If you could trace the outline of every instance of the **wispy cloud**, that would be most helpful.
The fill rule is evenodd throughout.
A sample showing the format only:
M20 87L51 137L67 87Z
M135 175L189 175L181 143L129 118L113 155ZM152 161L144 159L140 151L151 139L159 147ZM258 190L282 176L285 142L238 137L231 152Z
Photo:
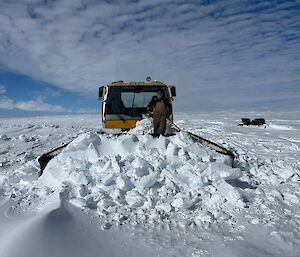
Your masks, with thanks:
M39 100L19 101L14 101L6 96L1 95L3 96L0 96L0 109L4 109L9 110L17 109L25 111L33 111L52 112L69 112L71 111L67 109L60 105L53 105Z
M149 0L137 1L85 1L81 0L71 1L49 1L27 0L25 1L0 1L0 64L8 69L48 82L68 90L96 95L96 86L116 79L133 80L143 80L145 76L150 75L157 79L172 83L179 87L179 106L193 105L197 107L202 100L232 106L240 104L242 98L253 98L263 103L270 94L284 101L285 95L281 91L289 91L299 98L300 68L300 7L298 1L248 1L244 0L224 1Z
M56 112L66 112L67 110L63 107L59 105L52 105L41 101L37 101L32 100L28 101L24 101L16 102L14 105L14 107L21 110L30 111L39 111Z
M12 100L6 97L0 96L0 109L10 110L14 109L14 104Z
M9 110L18 109L18 110L34 112L39 112L62 113L96 113L97 110L90 108L77 108L75 109L67 108L61 105L52 104L46 103L48 102L44 101L50 97L54 97L60 94L54 91L48 89L44 91L40 94L34 100L22 101L15 101L6 96L6 89L4 85L0 85L0 109Z
M60 105L55 105L44 102L39 100L19 101L14 101L11 99L7 97L0 96L0 109L11 110L16 109L24 111L37 112L59 113L97 113L98 111L97 109L89 108L75 108L77 109L66 108Z
M6 88L2 85L0 83L0 97L1 95L6 93Z

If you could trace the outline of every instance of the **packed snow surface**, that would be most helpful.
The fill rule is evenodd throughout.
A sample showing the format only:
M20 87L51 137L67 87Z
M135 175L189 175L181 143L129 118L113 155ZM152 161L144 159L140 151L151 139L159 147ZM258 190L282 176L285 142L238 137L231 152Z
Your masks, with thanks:
M90 116L83 119L77 116L34 118L26 120L2 119L0 125L0 153L0 251L2 257L33 256L259 256L298 256L300 252L300 204L300 168L299 159L300 138L299 134L300 122L294 115L279 114L269 121L267 127L237 127L238 119L225 113L215 114L215 119L203 114L178 114L178 124L186 129L209 139L232 150L237 155L233 169L229 158L192 141L184 131L173 136L154 138L147 133L152 129L148 120L141 121L135 129L124 135L98 134L98 117ZM37 157L57 144L72 141L58 156L51 160L41 176Z

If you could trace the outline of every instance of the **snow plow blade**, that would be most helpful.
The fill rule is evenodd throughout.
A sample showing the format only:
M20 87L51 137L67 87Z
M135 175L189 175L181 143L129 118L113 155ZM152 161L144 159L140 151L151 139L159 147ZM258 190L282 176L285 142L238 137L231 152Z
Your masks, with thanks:
M168 119L169 121L175 128L179 133L181 131L187 133L194 142L197 142L204 146L205 146L219 153L230 157L231 159L231 166L234 167L234 163L235 157L234 153L224 147L217 144L211 141L193 133L186 131L182 129L176 124L172 121L173 120Z
M231 159L231 166L234 167L234 163L235 155L230 151L224 147L217 144L209 140L188 131L184 131L184 132L188 134L193 141L201 144L202 145L207 147L219 153L230 157ZM73 140L56 148L42 155L38 158L38 161L40 165L41 170L40 171L40 175L42 175L44 170L49 162L56 156L61 153L63 149L69 145ZM172 123L176 128L178 131L182 131L176 124L172 122ZM113 135L119 136L127 133L117 133ZM98 134L105 134L105 132L98 132ZM175 134L170 134L168 135L164 135L167 136L172 136Z
M208 147L213 150L221 154L229 156L231 159L231 166L234 167L234 163L235 155L230 151L224 147L217 144L200 136L199 136L188 131L186 131L186 132L194 142L197 142L203 145L204 146Z
M41 176L43 172L47 165L51 160L52 159L60 153L70 142L67 143L62 145L61 146L54 149L49 152L46 153L42 155L38 158L38 161L40 165L41 170L40 173Z

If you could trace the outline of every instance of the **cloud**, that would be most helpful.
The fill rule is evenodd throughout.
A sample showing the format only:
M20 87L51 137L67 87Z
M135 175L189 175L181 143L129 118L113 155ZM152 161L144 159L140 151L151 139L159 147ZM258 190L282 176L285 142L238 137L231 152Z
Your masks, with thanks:
M300 89L294 86L300 84L300 20L299 3L289 0L276 3L272 1L248 1L244 0L224 1L149 0L135 1L97 1L69 0L53 1L25 0L27 1L0 1L0 64L10 70L33 77L65 89L86 94L96 95L97 85L116 80L142 80L149 75L156 79L168 82L178 86L179 97L178 101L180 106L188 104L198 107L200 99L227 105L240 105L241 98L254 98L263 104L270 93L281 100L282 91L291 90L298 98Z
M38 94L35 100L21 101L15 101L11 99L5 95L6 91L6 87L0 84L0 110L2 109L7 110L11 110L16 109L24 111L38 112L71 113L95 113L99 111L91 108L80 108L74 109L66 108L61 105L50 104L44 101L50 97L55 97L60 95L60 93L56 91L48 89L38 93Z
M0 95L7 93L6 92L6 88L4 86L0 84Z
M40 100L18 101L14 101L11 99L5 96L0 96L0 109L9 110L18 109L18 110L34 112L38 112L57 113L98 113L98 109L88 108L78 108L76 109L66 108L60 105L56 105L50 104Z
M61 96L61 92L57 90L55 90L48 88L43 89L45 90L40 90L36 92L33 92L34 95L36 95L36 99L40 101L44 101L48 99L48 98L57 97Z
M33 111L54 112L69 112L71 111L67 109L60 105L53 105L39 100L19 101L14 101L11 99L5 96L0 96L0 109L4 109L8 110L17 109L25 111Z
M50 97L57 96L57 93L48 89L47 89L40 93L39 94L36 100L22 101L14 101L5 95L6 91L6 87L5 86L0 84L0 109L1 109L9 110L16 109L27 111L35 111L56 112L67 112L71 111L69 110L60 105L54 105L44 102L45 97Z
M12 100L6 97L0 96L0 109L3 109L10 110L14 109L14 104Z
M41 101L37 101L32 100L28 101L24 101L16 102L14 106L16 108L21 110L30 111L39 111L56 112L66 112L67 110L63 107L59 105L52 105Z

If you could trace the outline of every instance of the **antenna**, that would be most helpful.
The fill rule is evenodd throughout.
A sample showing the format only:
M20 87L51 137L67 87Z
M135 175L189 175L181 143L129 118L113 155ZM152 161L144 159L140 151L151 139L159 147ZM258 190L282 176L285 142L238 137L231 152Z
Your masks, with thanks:
M115 79L116 81L119 80L119 63L118 56L116 56L115 59L115 71L116 75L115 73L116 78Z

